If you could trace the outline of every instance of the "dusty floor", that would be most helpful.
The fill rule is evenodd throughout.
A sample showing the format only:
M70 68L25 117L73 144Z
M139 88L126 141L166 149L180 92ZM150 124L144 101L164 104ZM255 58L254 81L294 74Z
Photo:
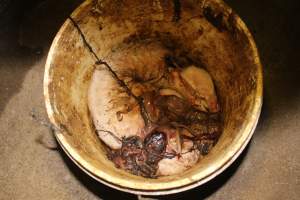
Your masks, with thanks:
M45 60L51 42L59 27L67 16L78 4L79 0L45 0L26 11L18 28L17 22L7 23L13 19L6 19L0 26L0 143L0 200L20 199L24 200L47 199L53 200L111 199L137 199L136 196L116 191L96 182L78 169L58 147L58 151L45 148L39 141L51 147L56 147L56 143L47 127L41 124L41 120L47 119L44 107L42 85ZM300 137L299 133L300 125L300 66L298 60L300 55L299 40L295 40L299 33L299 7L291 0L245 0L241 1L233 0L226 0L238 12L253 33L259 49L264 67L265 89L263 112L251 143L237 161L227 170L209 183L190 191L175 195L158 197L162 199L254 199L274 200L279 199L299 199L300 193ZM32 120L31 112L34 112L39 120Z

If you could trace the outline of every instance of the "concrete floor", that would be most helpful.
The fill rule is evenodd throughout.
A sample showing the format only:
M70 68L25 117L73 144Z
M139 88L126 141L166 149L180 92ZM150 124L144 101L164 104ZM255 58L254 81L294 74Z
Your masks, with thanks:
M45 0L25 12L21 21L6 18L6 25L0 24L0 149L0 200L34 200L47 199L52 200L113 199L137 199L136 196L116 191L98 183L86 175L73 164L60 149L52 150L44 146L56 147L56 143L47 127L42 124L47 118L44 106L42 81L46 56L53 37L66 17L81 1L75 0ZM296 200L300 197L300 104L300 65L298 61L300 55L299 40L299 6L291 0L245 0L241 1L233 0L226 0L245 21L255 37L264 67L264 81L265 85L264 104L261 118L251 143L235 163L223 173L208 183L193 190L175 195L159 197L158 199L233 199L244 200L248 199L279 200L283 199ZM31 115L32 111L36 114L36 120Z

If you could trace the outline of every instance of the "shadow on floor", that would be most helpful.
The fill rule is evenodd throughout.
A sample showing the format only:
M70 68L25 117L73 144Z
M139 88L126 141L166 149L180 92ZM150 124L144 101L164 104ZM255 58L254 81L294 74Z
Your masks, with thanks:
M0 92L1 96L0 101L0 116L7 103L13 95L19 92L26 74L37 61L46 56L50 45L56 33L69 14L77 7L82 0L64 0L60 1L56 0L30 0L26 1L16 0L0 1L0 66L1 79L0 80Z
M264 112L260 119L259 127L262 125L271 123L270 119L280 118L293 108L299 103L300 93L300 80L298 77L300 73L300 64L299 60L300 50L300 38L299 40L300 30L299 22L300 16L300 3L296 0L288 0L284 1L280 0L245 0L241 1L225 0L240 16L245 22L253 35L259 50L264 72ZM259 131L261 135L264 132Z

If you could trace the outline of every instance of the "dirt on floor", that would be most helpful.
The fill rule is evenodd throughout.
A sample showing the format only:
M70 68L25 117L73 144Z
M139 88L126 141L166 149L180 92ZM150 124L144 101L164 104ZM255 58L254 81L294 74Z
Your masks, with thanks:
M53 39L60 26L74 8L80 4L81 0L34 0L30 5L17 7L19 1L15 0L14 7L10 8L11 14L4 18L0 24L0 153L0 200L31 200L48 199L52 200L111 199L137 199L137 196L116 191L97 182L88 176L72 163L58 146L52 135L48 122L44 104L43 91L43 82L44 66L48 50ZM224 172L213 180L206 184L190 191L174 195L155 197L157 199L237 199L241 200L254 199L262 199L267 200L282 199L297 200L300 195L300 131L300 81L298 77L300 70L298 59L299 53L299 14L295 0L248 0L240 1L226 0L230 4L246 23L252 32L257 43L264 69L264 102L262 114L253 138L247 148L235 163Z

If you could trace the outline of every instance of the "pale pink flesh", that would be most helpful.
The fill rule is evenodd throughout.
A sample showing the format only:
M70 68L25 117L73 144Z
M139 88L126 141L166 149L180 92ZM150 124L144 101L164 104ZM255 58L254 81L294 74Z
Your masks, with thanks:
M183 152L187 152L189 153L182 153L180 157L175 156L175 157L171 159L165 158L160 161L159 160L158 166L157 175L172 175L180 173L185 171L190 168L198 162L199 156L200 155L198 150L193 150L189 152L188 151L190 149L184 147L185 144L183 142Z
M165 158L161 160L158 162L158 166L157 175L161 176L164 175L171 175L179 173L184 171L188 169L197 163L200 155L199 151L193 149L193 143L191 140L185 139L184 138L182 142L177 136L178 133L177 130L169 128L160 128L162 129L157 129L167 134L168 142L166 149L166 152L172 153L176 152L175 153L180 156L176 156L170 159L171 158ZM180 143L181 144L179 149L178 147Z
M121 101L121 96L126 100L126 96L129 101L129 96L125 93L119 93L115 90L119 88L118 83L112 76L108 70L102 69L104 70L95 70L92 79L89 90L88 99L89 110L90 110L94 123L96 130L104 130L112 133L117 137L113 137L106 132L102 131L97 131L100 137L107 145L113 149L117 149L121 148L121 141L122 137L127 137L132 136L139 135L144 127L144 122L140 114L139 107L136 105L133 110L127 113L122 115L122 120L119 121L118 118L117 113L121 111L126 110L125 105L126 102ZM113 104L120 101L118 106Z

